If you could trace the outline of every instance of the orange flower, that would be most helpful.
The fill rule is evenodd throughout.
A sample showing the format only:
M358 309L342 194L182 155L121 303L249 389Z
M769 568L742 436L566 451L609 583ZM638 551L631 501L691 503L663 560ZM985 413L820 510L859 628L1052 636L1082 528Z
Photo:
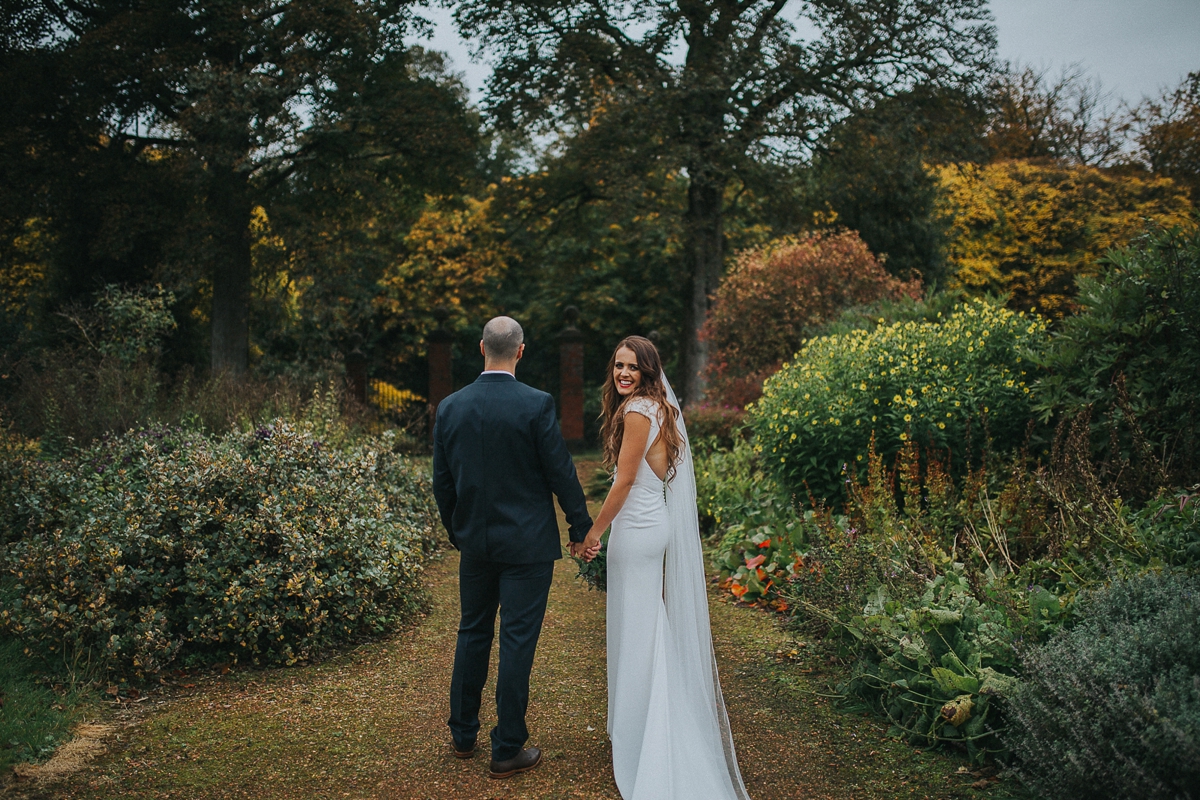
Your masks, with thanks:
M771 540L767 539L758 545L758 549L765 549L771 546Z
M751 558L746 558L746 567L750 569L755 569L765 562L767 556L761 554Z
M747 587L743 586L735 583L730 586L730 592L736 597L740 599L747 591Z

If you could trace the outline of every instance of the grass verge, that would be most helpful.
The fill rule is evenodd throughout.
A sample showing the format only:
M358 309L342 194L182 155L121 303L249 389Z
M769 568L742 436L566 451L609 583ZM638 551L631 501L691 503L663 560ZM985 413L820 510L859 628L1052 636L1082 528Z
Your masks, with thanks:
M88 693L65 681L59 682L46 678L39 668L39 662L25 654L21 642L4 637L0 642L0 774L6 773L14 764L42 760L69 737L71 727L79 718L88 701Z

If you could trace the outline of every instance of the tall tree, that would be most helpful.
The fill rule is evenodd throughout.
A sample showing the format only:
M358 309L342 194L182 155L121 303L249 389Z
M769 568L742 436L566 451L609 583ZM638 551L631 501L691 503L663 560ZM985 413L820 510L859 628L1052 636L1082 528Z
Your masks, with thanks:
M986 138L995 159L1042 159L1066 165L1103 167L1112 166L1122 153L1129 125L1115 109L1110 97L1096 78L1091 78L1077 65L1064 68L1058 77L1052 79L1046 71L1011 64L997 74L990 87L991 113Z
M890 273L903 279L919 274L927 285L940 285L944 276L944 226L934 213L938 185L928 165L983 160L987 154L981 136L987 121L981 101L958 92L933 92L921 86L915 91L889 97L835 124L816 146L809 203L813 214L834 212L833 222L857 232Z
M1145 100L1133 111L1132 118L1139 157L1152 172L1168 177L1188 187L1194 203L1200 206L1200 72L1191 72L1176 89L1164 92L1159 98Z
M974 81L990 67L995 37L983 0L665 0L460 0L454 13L463 33L497 58L487 101L500 122L517 127L546 123L569 127L608 125L629 134L628 148L652 151L686 173L688 180L684 257L690 275L682 348L685 398L692 402L703 397L707 346L698 334L723 267L726 188L757 161L798 155L810 137L843 111L913 84L946 85Z
M184 155L197 166L195 191L203 207L207 270L211 291L211 362L214 371L240 374L247 369L252 261L251 219L254 208L265 203L297 171L314 162L381 157L414 150L412 125L403 123L407 109L373 101L403 70L410 55L402 40L416 23L407 0L326 0L221 2L125 0L16 0L4 13L15 25L4 43L6 51L37 51L56 67L59 79L42 105L44 109L65 108L98 124L107 145L134 155L149 151ZM11 59L5 64L9 79L16 77Z

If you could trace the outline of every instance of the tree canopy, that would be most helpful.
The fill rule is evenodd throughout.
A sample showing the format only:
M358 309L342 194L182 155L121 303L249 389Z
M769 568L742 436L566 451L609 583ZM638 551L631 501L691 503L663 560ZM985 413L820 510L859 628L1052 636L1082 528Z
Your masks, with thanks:
M348 215L378 199L378 185L401 184L419 201L427 190L457 190L474 165L478 121L472 120L461 93L423 53L405 42L422 25L406 2L334 0L280 4L145 3L114 0L64 4L45 0L30 0L4 6L9 31L3 55L3 92L21 114L2 144L5 163L17 162L28 179L45 178L44 208L17 208L10 221L42 215L57 224L62 237L85 236L77 251L109 251L128 263L128 251L143 249L141 270L119 277L136 279L172 271L196 280L211 327L211 364L214 371L244 372L249 350L249 319L254 271L252 217L257 207L283 221L285 205L310 218L333 196L350 200L331 214ZM73 210L69 174L50 161L65 161L82 174L84 186ZM45 78L28 82L30 61L41 64ZM70 216L99 219L78 229L66 223ZM83 274L72 280L94 290L94 276ZM115 244L103 241L106 231L127 241ZM154 199L169 212L156 218ZM313 188L326 196L313 200Z
M688 183L682 255L688 275L686 317L681 339L684 396L694 401L703 395L707 348L698 334L724 265L726 188L754 174L753 162L784 161L798 153L836 117L879 96L921 83L956 85L978 82L990 66L995 37L983 0L820 0L796 5L783 0L654 3L614 0L576 3L559 0L469 0L456 5L455 15L464 34L494 56L495 67L488 94L488 107L501 123L519 127L554 124L576 130L604 125L624 134L624 155L660 161L686 175Z

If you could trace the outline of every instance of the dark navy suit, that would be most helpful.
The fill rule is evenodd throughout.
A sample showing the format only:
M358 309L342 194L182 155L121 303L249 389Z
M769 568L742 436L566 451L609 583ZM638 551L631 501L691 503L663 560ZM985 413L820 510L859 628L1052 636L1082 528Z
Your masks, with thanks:
M491 733L492 756L497 762L515 757L529 738L525 723L530 670L545 611L554 562L563 555L552 498L556 495L570 527L569 540L581 543L592 523L572 461L561 434L552 397L519 382L509 374L488 374L442 401L438 406L434 435L434 490L442 520L453 544L460 552L460 597L462 610L452 678L450 727L457 748L465 749L475 742L480 725L478 715L493 640L496 612L500 612L500 653L496 695L498 723Z

